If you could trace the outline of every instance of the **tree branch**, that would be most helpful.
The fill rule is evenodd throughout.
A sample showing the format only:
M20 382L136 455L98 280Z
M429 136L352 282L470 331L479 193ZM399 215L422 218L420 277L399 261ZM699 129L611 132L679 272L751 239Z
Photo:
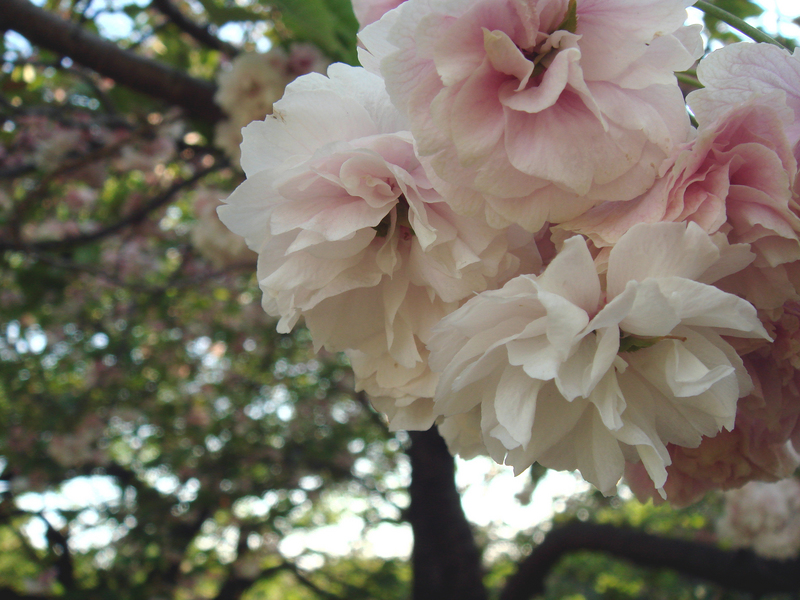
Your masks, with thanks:
M409 453L412 469L412 481L410 487L411 503L408 512L408 518L412 526L414 541L412 560L414 576L413 591L413 600L485 600L487 596L482 581L482 569L480 556L460 502L460 496L455 485L455 464L437 430L433 428L425 432L410 432L412 443Z
M542 543L521 563L517 572L509 578L499 600L527 600L544 592L546 577L559 560L568 553L581 550L600 551L629 561L639 566L672 569L684 575L703 579L726 588L757 594L796 592L800 586L800 559L781 561L760 558L751 551L725 551L710 545L683 540L665 538L626 528L573 521L550 532Z
M213 100L215 86L209 82L193 78L182 72L171 68L159 62L122 49L115 44L88 32L78 25L64 20L24 0L4 0L0 17L0 30L13 30L27 38L32 43L70 57L74 61L135 90L183 108L192 116L213 123L225 117Z
M53 596L46 596L34 594L21 594L9 587L0 587L0 598L7 600L52 600Z
M38 516L46 524L46 536L51 552L57 555L56 565L57 571L57 578L67 592L73 591L75 587L74 569L67 539L63 534L54 527L44 515L40 513Z
M291 572L299 584L310 590L318 596L330 600L345 600L338 596L317 586L316 584L303 574L301 570L293 563L285 561L282 566Z
M122 218L117 222L90 233L67 237L60 240L52 240L30 243L20 243L12 241L0 241L0 250L14 250L26 252L63 250L97 241L116 233L125 228L142 222L153 212L169 203L177 193L199 181L210 173L226 166L225 162L219 162L215 165L199 171L187 179L178 181L137 210Z
M199 42L210 48L217 50L231 57L235 56L239 53L235 47L219 39L211 33L208 26L202 26L195 23L188 18L169 0L151 0L151 6L155 7L171 21L176 26Z

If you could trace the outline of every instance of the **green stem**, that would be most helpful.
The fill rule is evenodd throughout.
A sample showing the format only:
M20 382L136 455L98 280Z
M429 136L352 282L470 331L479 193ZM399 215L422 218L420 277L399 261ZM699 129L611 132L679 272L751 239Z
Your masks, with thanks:
M715 18L719 19L753 40L757 42L769 43L785 49L782 44L767 34L745 22L744 20L704 0L698 0L694 5L694 7Z
M675 75L678 81L680 82L699 89L704 87L702 83L695 77L684 72L676 72Z

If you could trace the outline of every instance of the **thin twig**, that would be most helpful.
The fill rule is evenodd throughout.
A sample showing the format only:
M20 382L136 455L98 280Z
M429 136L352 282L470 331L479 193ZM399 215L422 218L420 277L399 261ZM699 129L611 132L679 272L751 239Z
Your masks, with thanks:
M93 232L64 238L60 240L52 240L30 243L8 242L0 241L0 250L13 250L27 252L67 249L97 241L143 221L153 212L169 203L178 192L196 183L209 174L227 166L223 160L211 167L199 171L187 179L176 182L163 192L152 199L142 207L116 222L110 225Z

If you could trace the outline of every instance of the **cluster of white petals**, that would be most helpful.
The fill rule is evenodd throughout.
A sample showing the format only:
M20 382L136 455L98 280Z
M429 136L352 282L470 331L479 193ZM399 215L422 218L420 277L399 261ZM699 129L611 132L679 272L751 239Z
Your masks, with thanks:
M750 482L740 489L725 493L725 512L717 524L717 531L720 538L735 548L750 548L758 555L772 559L787 559L796 558L800 552L800 481L790 478L774 483Z
M496 223L499 217L536 231L547 221L560 221L576 216L600 200L628 200L645 191L654 181L659 166L677 144L689 138L690 128L685 106L672 72L688 69L703 50L697 27L683 27L687 3L682 0L604 0L409 0L360 33L369 54L361 58L366 66L380 71L395 104L408 116L419 150L446 184L448 200L457 210L471 215L483 203Z
M317 347L350 351L363 387L411 402L432 391L424 347L432 326L470 293L486 289L492 279L515 267L517 260L507 252L506 233L488 227L485 223L456 215L431 185L414 152L413 142L402 118L389 101L380 78L361 69L335 64L329 70L329 77L312 74L294 81L267 121L254 122L244 130L242 166L248 178L218 211L223 222L259 253L258 272L265 311L280 318L278 330L288 333L302 315ZM430 415L416 426L433 424Z
M740 269L754 258L745 246L719 246L694 223L639 224L626 232L610 252L604 286L584 239L578 235L565 241L563 249L540 276L522 275L509 281L502 289L478 294L436 326L430 343L432 368L441 373L433 411L447 418L480 408L481 436L490 456L521 471L535 462L555 469L576 469L603 492L611 493L622 475L625 461L642 461L657 488L663 488L669 458L666 443L697 447L702 438L733 427L737 400L751 391L751 382L736 351L721 335L769 338L750 304L709 284Z

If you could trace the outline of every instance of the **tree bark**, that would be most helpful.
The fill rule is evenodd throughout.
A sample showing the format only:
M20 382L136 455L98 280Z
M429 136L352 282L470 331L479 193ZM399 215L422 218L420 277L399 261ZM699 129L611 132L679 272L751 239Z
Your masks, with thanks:
M412 477L410 488L411 502L408 514L414 537L412 560L414 577L413 588L413 600L486 600L487 594L482 582L481 558L460 502L460 496L455 485L455 463L435 427L425 432L410 432L412 444L408 453L411 459Z
M800 560L779 561L760 558L751 551L724 551L708 544L676 539L669 539L626 528L575 521L553 530L539 546L520 565L518 572L509 578L499 600L527 600L545 591L545 579L557 562L567 553L583 550L600 551L629 561L640 566L672 569L684 575L699 578L723 587L760 595L771 593L796 592L800 589Z
M69 57L76 62L137 91L183 108L191 116L212 123L225 117L213 100L215 87L212 83L198 79L156 61L122 49L115 44L83 29L80 25L66 21L26 0L2 0L0 11L0 30L12 30L27 38L31 43Z

